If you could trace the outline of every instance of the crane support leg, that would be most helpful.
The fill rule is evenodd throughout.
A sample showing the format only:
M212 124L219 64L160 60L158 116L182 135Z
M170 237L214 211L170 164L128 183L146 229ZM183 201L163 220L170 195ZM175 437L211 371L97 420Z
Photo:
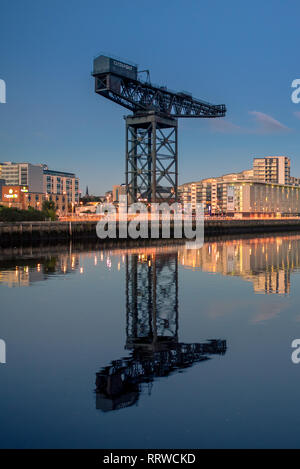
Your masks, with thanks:
M162 117L154 112L141 115L126 116L126 184L128 200L129 204L134 203L140 200L150 203L155 203L165 202L170 203L177 202L178 196L178 176L177 163L178 159L177 130L177 119Z

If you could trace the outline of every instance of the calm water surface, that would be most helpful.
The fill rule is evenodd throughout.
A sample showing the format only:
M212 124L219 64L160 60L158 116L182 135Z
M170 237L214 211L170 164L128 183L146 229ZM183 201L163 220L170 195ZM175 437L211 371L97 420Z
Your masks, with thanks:
M206 242L202 249L192 250L183 247L121 249L108 251L92 248L66 247L0 250L0 289L1 301L0 338L6 341L7 363L0 365L0 390L1 448L210 448L253 447L300 447L299 427L300 423L299 391L300 387L300 366L291 362L291 341L300 337L300 234L290 235Z

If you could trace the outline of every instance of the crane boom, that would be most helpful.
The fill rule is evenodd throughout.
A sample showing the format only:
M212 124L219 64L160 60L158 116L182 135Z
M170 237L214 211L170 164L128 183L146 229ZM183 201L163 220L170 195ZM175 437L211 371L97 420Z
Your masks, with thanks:
M134 113L151 111L155 111L161 115L176 118L209 118L224 117L226 113L226 107L224 104L218 105L213 105L201 100L193 98L190 94L182 92L173 92L164 87L158 87L146 82L125 77L119 77L110 73L99 75L95 73L95 92L100 95L128 109Z

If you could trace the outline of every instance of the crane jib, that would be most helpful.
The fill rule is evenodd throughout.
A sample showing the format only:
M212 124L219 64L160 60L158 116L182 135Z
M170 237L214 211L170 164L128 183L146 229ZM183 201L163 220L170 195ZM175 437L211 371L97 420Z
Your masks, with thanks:
M138 79L138 72L137 67L130 64L104 56L99 56L94 61L94 67L92 75L95 77L95 92L134 112L147 111L151 110L163 115L176 118L178 117L203 118L225 117L227 107L223 104L219 105L214 105L204 101L194 98L189 92L175 92L170 90L163 86L155 86L148 82L144 82Z

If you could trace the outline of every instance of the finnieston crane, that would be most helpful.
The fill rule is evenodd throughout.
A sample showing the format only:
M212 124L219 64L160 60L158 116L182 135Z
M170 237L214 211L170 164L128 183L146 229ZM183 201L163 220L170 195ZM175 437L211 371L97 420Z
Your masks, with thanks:
M211 118L224 117L226 113L226 108L225 104L214 105L192 97L190 93L172 91L163 86L154 86L149 79L149 71L147 81L140 80L138 75L144 71L139 72L137 66L104 55L100 55L94 59L92 75L95 79L95 92L100 95L130 110L133 114L126 117L126 188L129 204L139 201L172 203L178 200L178 122L178 118Z

